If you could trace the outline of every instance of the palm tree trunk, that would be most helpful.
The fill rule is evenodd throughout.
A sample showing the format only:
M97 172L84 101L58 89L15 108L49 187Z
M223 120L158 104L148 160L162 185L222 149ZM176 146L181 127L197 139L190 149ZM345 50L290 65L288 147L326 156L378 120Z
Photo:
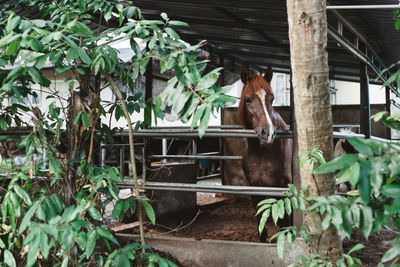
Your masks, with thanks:
M330 160L332 156L333 139L332 134L332 115L331 111L328 72L327 33L326 0L287 0L290 47L294 94L295 114L297 129L297 143L299 155L317 146L322 150L326 160ZM328 256L333 263L341 256L341 242L336 231L332 226L324 232L321 226L322 218L313 214L305 213L305 224L310 234L310 253L317 253L322 256ZM329 195L334 193L335 183L331 175L312 175L306 165L300 171L301 185L307 187L307 196Z

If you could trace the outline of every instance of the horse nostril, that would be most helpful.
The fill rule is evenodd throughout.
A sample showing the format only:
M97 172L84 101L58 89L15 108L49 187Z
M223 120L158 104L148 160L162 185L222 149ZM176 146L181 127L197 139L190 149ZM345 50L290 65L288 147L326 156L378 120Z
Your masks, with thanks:
M264 137L267 136L267 132L265 127L263 127L261 131L261 135Z

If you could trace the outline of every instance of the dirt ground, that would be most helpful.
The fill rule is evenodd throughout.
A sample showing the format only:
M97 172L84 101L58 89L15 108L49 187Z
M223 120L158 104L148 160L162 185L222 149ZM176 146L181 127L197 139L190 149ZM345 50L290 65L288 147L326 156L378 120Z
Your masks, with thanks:
M222 202L202 206L196 211L191 212L182 216L177 215L159 219L155 226L145 224L145 234L149 236L166 236L183 237L199 239L205 239L228 240L236 241L259 242L258 227L254 208L250 199L228 199ZM279 226L275 226L272 222L267 224L269 230L268 235L269 237L279 231Z
M365 248L359 251L352 253L352 255L358 258L363 262L362 266L369 267L376 267L385 252L391 247L390 244L386 244L385 241L389 241L394 239L398 234L398 233L392 230L383 228L379 233L375 233L370 236L368 240L365 239L360 230L357 230L353 232L350 240L345 239L343 243L343 249L345 253L355 245L359 243L364 244ZM390 264L384 265L389 266Z
M159 218L155 226L151 226L148 222L145 226L145 234L149 236L164 236L183 237L199 239L209 239L238 241L259 242L259 237L257 231L258 227L254 208L250 199L243 198L237 199L227 199L221 202L200 206L198 210L182 215L177 214L166 218ZM369 267L376 266L381 258L385 251L389 249L390 245L384 242L394 239L398 233L388 229L382 229L380 233L376 233L371 235L368 241L364 239L362 233L358 230L354 231L350 240L345 239L343 243L344 252L346 252L356 244L361 243L366 246L363 250L357 251L351 255L360 258L363 263L362 266ZM279 226L275 226L272 222L268 222L268 239L279 230ZM128 229L125 233L138 233L138 229Z

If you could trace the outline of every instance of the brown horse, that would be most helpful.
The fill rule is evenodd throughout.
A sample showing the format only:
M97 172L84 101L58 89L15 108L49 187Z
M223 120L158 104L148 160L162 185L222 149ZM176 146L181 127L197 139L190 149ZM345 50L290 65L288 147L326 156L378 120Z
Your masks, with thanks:
M238 112L239 119L246 129L255 129L259 139L249 138L246 143L243 156L242 167L250 186L282 187L287 187L292 181L292 140L280 138L275 140L275 129L289 130L289 126L285 123L279 114L275 112L272 106L274 95L270 85L273 73L270 66L264 76L256 74L250 76L248 69L244 66L241 72L241 79L244 84L242 91ZM262 197L253 197L253 201L255 205L264 198ZM266 230L261 234L261 241L265 241L267 237ZM289 219L285 219L286 227Z

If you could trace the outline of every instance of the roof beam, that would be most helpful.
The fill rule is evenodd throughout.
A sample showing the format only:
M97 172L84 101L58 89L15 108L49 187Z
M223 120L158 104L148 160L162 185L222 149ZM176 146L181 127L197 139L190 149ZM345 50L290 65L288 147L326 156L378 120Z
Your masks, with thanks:
M245 19L238 16L229 11L225 8L218 7L214 9L216 9L227 16L241 24L246 25L250 25L253 23L251 23ZM270 43L275 44L279 44L279 42L273 38L271 37L263 31L261 30L251 30L254 32L259 35L264 39L269 41ZM289 52L289 48L286 48L282 47L282 48L285 52Z
M400 9L400 5L398 4L396 5L332 5L326 6L326 9L330 10L349 9L358 9L356 10L365 9Z
M215 36L211 36L200 34L193 33L180 30L178 30L180 35L189 38L187 39L201 40L205 40L220 43L224 43L242 45L251 45L265 47L282 48L289 49L289 45L287 44L277 43L273 43L266 41L251 40L245 39L235 38L231 38Z
M188 16L179 16L171 14L170 17L171 19L178 20L186 22L190 24L190 26L197 25L204 25L215 26L235 28L252 30L253 31L260 31L264 30L269 32L273 31L278 32L287 31L289 26L281 26L277 25L271 26L265 25L261 23L257 24L251 23L242 23L237 21L231 20L223 20L217 19L203 18ZM153 19L160 19L159 15L154 15L154 13L146 15L146 18ZM147 12L142 12L145 14Z
M218 1L212 0L168 0L168 4L179 4L177 5L188 4L209 7L223 7L227 8L250 9L256 9L277 10L286 11L286 5L280 3L276 1L267 2L269 1L246 1L246 2L235 0L216 0ZM137 0L133 3L140 7L144 3L149 1L147 0ZM166 0L153 0L152 3L166 3Z

